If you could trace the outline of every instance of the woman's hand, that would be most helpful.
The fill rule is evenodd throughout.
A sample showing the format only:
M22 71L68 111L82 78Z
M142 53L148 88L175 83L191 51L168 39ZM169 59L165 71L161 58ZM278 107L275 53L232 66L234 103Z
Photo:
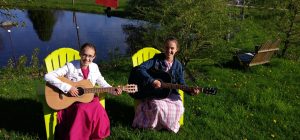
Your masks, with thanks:
M118 86L118 88L117 86L113 92L111 92L111 93L116 96L118 96L122 94L122 90L120 86Z
M71 87L71 88L68 93L72 96L74 97L78 97L79 96L78 93L79 93L77 88L75 87Z
M197 87L196 87L192 89L191 94L191 95L195 95L194 96L199 94L200 92L199 88Z
M160 88L161 86L161 82L158 80L154 80L152 84L153 87L156 88Z

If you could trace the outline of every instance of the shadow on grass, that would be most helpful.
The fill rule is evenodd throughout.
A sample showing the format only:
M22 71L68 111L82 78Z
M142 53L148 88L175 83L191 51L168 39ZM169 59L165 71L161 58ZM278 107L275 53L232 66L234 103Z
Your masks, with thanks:
M239 63L237 59L233 58L232 60L219 64L216 64L216 67L220 67L225 68L237 70L244 72L252 72L253 67L263 66L265 67L269 67L273 66L269 63L262 64L249 67L250 66L246 67L248 66L243 66L240 64Z
M130 126L131 126L134 116L134 107L130 105L123 103L115 99L111 98L110 99L106 99L106 110L108 114L110 121L112 125L119 124L121 124L127 127Z
M240 65L237 59L238 58L233 57L232 60L230 60L226 62L224 62L220 64L216 64L217 67L227 68L230 69L241 70L245 70L249 69L245 67L241 65Z
M0 117L0 128L4 128L7 131L14 131L23 134L27 134L35 136L37 136L40 138L45 138L45 129L42 108L42 104L36 101L28 99L13 100L9 100L0 98L0 108L1 112Z

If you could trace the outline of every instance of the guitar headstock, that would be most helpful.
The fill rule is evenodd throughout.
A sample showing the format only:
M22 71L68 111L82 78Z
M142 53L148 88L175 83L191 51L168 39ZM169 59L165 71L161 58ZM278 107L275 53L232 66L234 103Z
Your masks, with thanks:
M202 89L202 93L206 94L215 95L216 95L217 91L217 88L215 87L205 87L203 88Z
M122 90L128 93L133 93L138 92L138 88L136 84L128 84L125 86L123 86Z

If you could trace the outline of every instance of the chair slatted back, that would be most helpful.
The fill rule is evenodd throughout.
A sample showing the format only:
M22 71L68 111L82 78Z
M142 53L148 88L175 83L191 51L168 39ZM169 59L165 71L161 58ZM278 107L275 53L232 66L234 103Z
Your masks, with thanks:
M272 41L268 41L264 44L261 47L255 55L249 64L249 66L253 66L262 64L269 63L271 58L275 51L279 50L278 45L279 47L280 41L279 39L277 40L276 41L272 43Z
M79 60L80 58L79 53L78 51L71 48L61 48L54 51L45 58L45 63L47 70L47 72L50 72L65 65L68 62L70 62L74 60Z
M132 57L133 67L137 66L151 58L156 54L162 53L160 51L154 48L148 47L144 47L146 48L141 49L135 53Z

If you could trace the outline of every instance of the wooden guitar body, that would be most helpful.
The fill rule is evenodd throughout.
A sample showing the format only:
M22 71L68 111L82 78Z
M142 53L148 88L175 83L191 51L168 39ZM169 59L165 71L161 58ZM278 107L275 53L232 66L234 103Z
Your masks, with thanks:
M49 107L55 110L59 110L64 109L68 107L75 102L89 103L93 100L95 93L99 94L100 93L108 92L110 93L115 92L117 88L115 87L94 88L92 83L88 80L82 80L77 82L73 82L70 80L64 77L60 77L57 79L59 79L63 82L67 83L77 88L79 93L77 98L69 95L69 94L64 93L59 89L52 85L48 83L46 83L45 90L45 95L46 101ZM132 84L128 84L124 86L119 86L117 87L122 89L121 90L126 92L129 93L133 93L133 94L138 91L137 86L137 85Z
M81 88L79 88L79 91L81 96L77 97L75 97L69 96L50 84L48 83L46 83L45 92L45 96L48 106L55 110L59 110L64 109L68 107L75 102L80 102L87 103L92 101L94 97L94 93L84 93L83 95L83 92ZM64 82L69 84L75 87L89 88L93 88L93 87L92 83L88 80L82 80L77 82L73 82L64 77L60 77L59 79Z

